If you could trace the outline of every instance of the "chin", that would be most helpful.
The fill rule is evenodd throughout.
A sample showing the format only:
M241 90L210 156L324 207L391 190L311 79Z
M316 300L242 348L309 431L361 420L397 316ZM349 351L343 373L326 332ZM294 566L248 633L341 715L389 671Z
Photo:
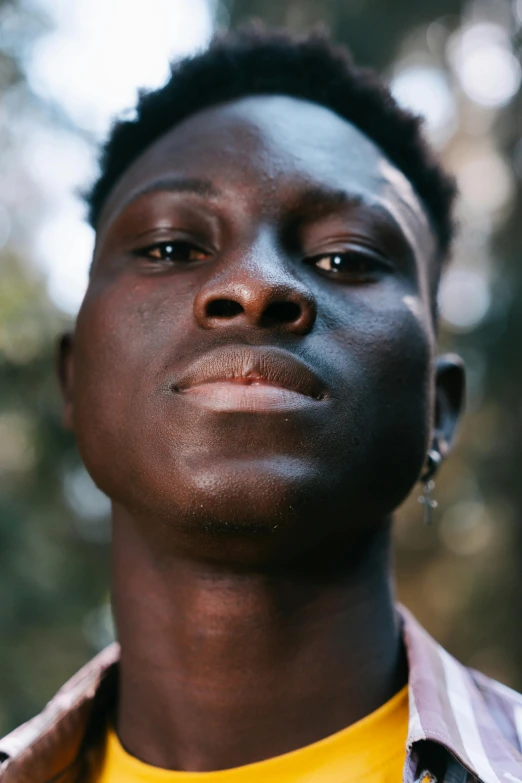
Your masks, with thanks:
M317 494L318 476L306 460L288 456L273 457L267 458L232 458L212 461L198 460L186 462L176 476L183 493L173 493L173 515L177 521L215 526L216 531L252 532L271 531L281 525L294 525L298 519L302 519L309 498Z
M229 459L194 459L185 461L160 474L155 471L153 483L133 481L133 491L123 496L123 486L111 487L119 516L138 530L141 539L162 557L179 556L243 566L251 565L263 567L294 559L299 549L311 549L318 534L318 517L324 513L324 497L328 488L321 488L319 475L307 459L286 456L265 458Z

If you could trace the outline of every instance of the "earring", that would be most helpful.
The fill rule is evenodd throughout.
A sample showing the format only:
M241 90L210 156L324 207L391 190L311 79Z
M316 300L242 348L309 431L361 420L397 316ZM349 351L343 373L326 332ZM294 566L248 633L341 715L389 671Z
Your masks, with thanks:
M437 508L438 504L436 500L431 497L431 493L435 487L435 483L434 478L442 462L442 457L438 450L432 449L428 452L427 459L427 466L425 471L419 479L423 485L423 494L418 497L418 502L424 506L424 521L426 525L431 525L432 517L432 510Z

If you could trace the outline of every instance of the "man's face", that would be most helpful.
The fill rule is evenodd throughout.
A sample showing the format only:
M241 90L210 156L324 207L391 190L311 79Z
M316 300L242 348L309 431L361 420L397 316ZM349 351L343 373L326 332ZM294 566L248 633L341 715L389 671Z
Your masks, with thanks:
M120 178L105 205L100 223L90 284L78 318L70 363L75 375L66 411L88 471L121 511L173 546L220 532L227 538L281 541L281 546L316 547L379 524L409 492L420 473L428 445L434 409L434 337L430 301L430 262L435 246L426 215L410 184L367 136L326 108L289 97L269 96L244 99L194 114L147 149Z

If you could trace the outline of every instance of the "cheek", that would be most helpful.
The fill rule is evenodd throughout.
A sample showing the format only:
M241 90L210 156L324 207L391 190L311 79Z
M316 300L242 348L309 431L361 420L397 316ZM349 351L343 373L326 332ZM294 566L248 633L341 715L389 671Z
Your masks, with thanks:
M359 347L360 353L375 357L369 368L373 387L381 398L386 410L419 410L425 413L430 406L429 396L433 371L434 349L430 329L406 307L401 305L394 308L382 309L376 313L364 333L362 342Z
M343 399L347 413L345 451L346 481L359 487L359 498L372 499L373 507L370 513L377 515L390 512L397 507L412 489L422 468L429 441L433 414L433 391L434 343L431 322L415 314L403 299L388 297L377 302L357 302L350 310L350 314L342 328L331 333L332 348L346 355L352 366L348 371L344 385Z
M164 346L175 345L176 336L184 333L184 328L193 319L192 312L193 291L183 280L179 283L171 280L164 282L156 275L137 279L121 277L108 284L92 283L79 313L76 329L77 361L80 375L89 386L94 382L96 386L115 380L116 371L124 378L132 378L135 385L140 379L138 372L146 373L152 371L164 355Z
M360 295L354 295L348 304L340 308L337 302L337 312L341 314L336 321L330 320L326 329L331 348L335 350L357 369L356 375L362 372L365 378L365 395L379 399L380 403L412 406L418 400L425 403L432 382L435 352L435 341L429 308L417 296L405 295L398 286L390 289L362 291ZM350 367L346 373L350 381Z
M381 461L380 468L383 485L389 484L391 492L395 491L397 496L396 505L402 501L415 483L422 468L430 439L433 418L434 396L433 380L435 348L430 321L427 325L407 308L401 307L393 314L394 329L380 334L382 365L376 381L382 400L380 420L381 432ZM386 327L386 315L383 315L383 326Z
M140 419L139 414L169 356L176 353L176 338L186 333L186 322L192 318L191 292L182 286L177 286L175 303L171 286L161 285L158 279L151 277L128 283L121 278L108 285L91 284L78 317L75 336L74 428L80 452L95 481L110 494L101 477L110 475L114 463L123 467L122 454L139 452L136 428L128 425Z

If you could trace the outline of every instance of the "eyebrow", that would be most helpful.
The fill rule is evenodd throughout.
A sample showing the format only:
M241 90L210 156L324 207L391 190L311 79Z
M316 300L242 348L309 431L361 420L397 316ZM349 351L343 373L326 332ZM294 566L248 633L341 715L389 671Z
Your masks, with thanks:
M131 194L119 210L120 213L132 203L144 195L151 193L158 192L186 193L204 197L215 198L219 197L221 193L210 180L201 178L181 178L165 177L153 181Z
M351 192L343 189L334 189L319 187L311 187L297 197L292 209L293 216L299 217L304 216L308 219L313 220L328 216L344 208L362 208L373 214L395 231L403 242L409 244L402 227L395 216L382 203L374 203L362 193Z
M320 187L311 187L297 197L292 211L310 217L318 217L335 211L343 207L360 206L366 203L362 195L346 191L342 189L332 189Z

